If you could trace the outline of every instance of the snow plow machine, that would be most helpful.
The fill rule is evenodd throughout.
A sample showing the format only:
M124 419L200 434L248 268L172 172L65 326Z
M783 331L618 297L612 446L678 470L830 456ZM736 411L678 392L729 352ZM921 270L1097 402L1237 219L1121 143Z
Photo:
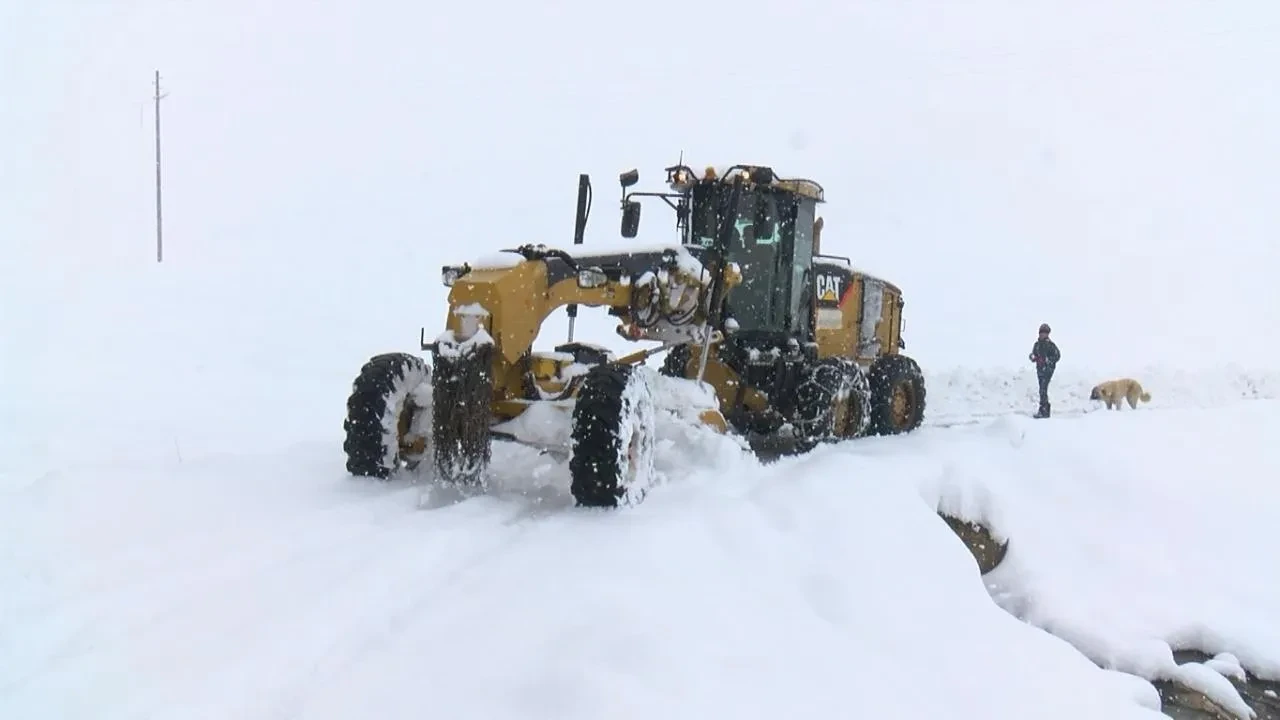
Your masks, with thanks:
M654 246L586 251L582 246L592 195L590 177L580 174L572 251L531 243L477 261L442 268L442 282L450 289L445 331L429 343L421 330L419 346L431 359L401 352L373 356L360 370L348 397L344 449L350 474L384 479L428 461L437 482L483 488L493 441L516 442L567 457L571 492L579 507L616 507L640 502L653 482L657 423L679 421L737 435L754 452L805 453L823 443L911 432L924 420L926 389L920 366L903 352L903 295L895 285L854 268L848 258L820 253L822 187L812 180L781 178L766 166L740 165L697 173L683 163L667 168L667 192L632 191L640 176L635 169L621 174L621 236L637 237L643 197L658 197L674 210L678 239ZM618 319L617 333L630 341L660 343L621 357L599 345L572 339L579 306L602 308ZM1001 561L1006 548L979 525L943 515L986 572ZM544 321L563 306L569 317L568 341L548 351L531 347ZM647 366L646 359L667 353L659 370Z

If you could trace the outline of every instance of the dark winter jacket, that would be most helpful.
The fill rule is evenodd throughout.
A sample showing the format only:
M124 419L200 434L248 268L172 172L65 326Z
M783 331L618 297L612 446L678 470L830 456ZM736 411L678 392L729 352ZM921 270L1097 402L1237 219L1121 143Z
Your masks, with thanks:
M1060 351L1054 342L1047 338L1036 341L1028 358L1035 364L1038 372L1053 372L1060 358Z

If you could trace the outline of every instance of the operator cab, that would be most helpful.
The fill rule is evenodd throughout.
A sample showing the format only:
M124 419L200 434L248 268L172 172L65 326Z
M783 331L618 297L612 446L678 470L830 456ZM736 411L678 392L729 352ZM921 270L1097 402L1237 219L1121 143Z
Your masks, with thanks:
M640 219L640 203L632 198L640 196L660 197L675 210L681 245L704 263L709 255L739 266L743 279L726 298L724 328L753 346L758 342L775 345L788 341L812 343L814 334L811 293L816 205L824 201L824 189L812 180L778 178L769 166L735 165L722 172L709 166L701 177L683 163L666 168L669 192L627 191L639 181L635 169L619 175L622 188L622 237L636 238Z
M720 223L727 221L731 224L727 247L723 248L725 260L739 264L744 279L726 299L726 316L736 323L735 331L747 334L785 334L803 342L813 339L810 292L814 246L813 230L817 203L822 202L822 188L810 180L778 180L769 168L736 167L719 177L711 167L701 179L687 185L687 218L682 228L682 242L693 252L709 249L716 243ZM744 180L736 207L729 208L736 171Z

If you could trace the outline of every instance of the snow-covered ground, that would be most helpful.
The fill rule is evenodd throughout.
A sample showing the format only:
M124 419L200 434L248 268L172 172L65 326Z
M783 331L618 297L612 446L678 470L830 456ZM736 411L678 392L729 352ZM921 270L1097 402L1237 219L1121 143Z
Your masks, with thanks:
M1231 364L1208 368L1190 369L1156 365L1133 368L1111 368L1104 370L1075 367L1065 358L1051 384L1050 397L1055 416L1069 416L1106 409L1103 404L1089 399L1091 387L1102 381L1124 376L1137 378L1151 395L1150 402L1140 404L1140 409L1213 408L1244 399L1280 399L1280 368ZM1038 404L1038 386L1033 368L1029 364L1021 367L993 368L963 368L926 371L930 392L927 423L937 425L970 423L1011 412L1034 412Z
M1063 371L1057 399L1063 418L1037 422L1017 413L1033 409L1025 377L995 370L930 374L933 426L907 437L869 439L762 466L723 437L694 433L670 438L659 465L667 480L637 509L589 513L572 508L563 466L519 448L498 446L494 494L458 502L439 501L403 479L387 484L346 477L342 467L339 401L303 422L308 438L247 451L200 434L229 422L265 433L296 413L272 394L224 398L236 417L200 416L166 440L128 401L127 390L148 399L185 375L197 406L216 400L199 392L194 358L173 356L161 381L142 371L114 391L125 432L107 433L112 417L91 412L79 418L86 437L116 437L115 455L78 454L74 420L40 429L10 421L10 435L44 436L7 455L0 480L0 705L16 717L407 718L429 713L458 718L735 717L1155 717L1161 701L1149 680L1177 679L1231 708L1241 702L1220 672L1173 662L1171 647L1230 654L1259 677L1280 678L1280 587L1269 559L1280 542L1280 493L1268 479L1280 474L1280 403L1272 375L1231 368L1194 375L1147 370L1153 402L1136 412L1066 414L1086 407L1087 377ZM984 521L1012 541L1005 563L985 578L935 510ZM268 388L270 367L238 382Z
M592 0L564 0L553 17L541 5L262 2L251 0L92 4L45 0L0 15L0 445L0 716L20 718L451 718L1158 717L1155 684L1171 678L1240 710L1225 677L1238 666L1280 680L1280 580L1272 557L1280 543L1280 369L1275 362L1278 124L1276 6L1160 0L1005 3L659 2L627 16ZM343 473L341 419L352 376L372 353L416 348L419 326L435 334L445 318L439 267L524 242L568 243L576 173L591 172L597 197L585 239L590 249L617 247L616 173L636 166L648 190L680 155L694 165L761 161L825 185L823 251L846 255L904 287L907 344L929 379L928 427L908 437L871 439L761 466L720 437L674 435L659 462L667 482L631 511L586 513L570 507L564 467L520 449L498 446L494 494L455 503L408 483L355 480ZM1051 321L1064 358L1052 390L1056 420L1032 421L1036 384L1024 359L1040 321ZM153 145L149 82L158 67L165 87L165 263L153 263ZM982 519L1011 540L1005 564L985 578L936 510ZM1140 378L1154 398L1136 412L1097 413L1087 388L1123 374ZM672 217L656 202L646 209L640 240L669 242ZM577 336L624 348L609 321L584 311ZM1218 655L1206 665L1173 665L1174 649ZM564 336L562 314L545 326L542 348ZM735 47L715 63L706 49Z
M83 281L82 292L38 308L45 320L6 333L25 352L6 354L0 494L0 705L21 717L420 717L423 711L464 718L889 716L900 717L1151 717L1160 704L1150 680L1176 679L1232 708L1240 702L1220 673L1174 664L1171 648L1230 654L1258 677L1280 678L1279 585L1269 559L1280 542L1280 493L1268 479L1280 473L1280 382L1267 369L1061 368L1053 389L1057 420L1033 421L1035 388L1027 367L929 370L929 426L909 437L868 439L763 466L717 436L668 436L659 465L667 480L634 510L603 514L572 509L564 466L523 449L498 445L494 495L454 503L407 483L355 480L343 472L340 423L350 381L367 355L411 346L417 329L359 322L358 308L290 300L320 283L301 276L282 286L233 289L230 277L178 267ZM985 522L1011 540L1006 562L984 579L938 509ZM1137 411L1104 412L1086 398L1093 382L1121 373L1138 376L1154 397ZM599 312L583 312L578 335L626 348ZM442 313L423 310L421 324L438 328Z

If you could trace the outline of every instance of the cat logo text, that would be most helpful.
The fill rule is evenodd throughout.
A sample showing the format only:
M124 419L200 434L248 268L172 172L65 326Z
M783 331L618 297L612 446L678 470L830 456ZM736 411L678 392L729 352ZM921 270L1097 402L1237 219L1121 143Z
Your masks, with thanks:
M816 278L816 286L818 297L821 301L838 303L841 297L841 289L842 278L836 275L820 274Z

